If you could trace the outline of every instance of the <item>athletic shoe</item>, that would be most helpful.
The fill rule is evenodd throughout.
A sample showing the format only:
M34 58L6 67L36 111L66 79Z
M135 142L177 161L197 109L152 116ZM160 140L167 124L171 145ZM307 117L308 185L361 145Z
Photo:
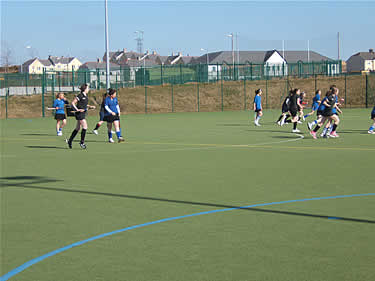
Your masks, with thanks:
M110 143L114 143L115 142L112 137L111 139L110 137L109 141Z
M305 121L305 117L303 116L302 115L302 120Z
M86 149L87 148L85 144L86 143L80 143L80 145L82 149Z
M67 139L65 140L68 145L69 149L72 149L72 143Z
M254 121L255 126L261 126L258 122Z
M322 132L320 135L322 137L324 137L325 133Z
M122 137L121 136L118 140L119 144L121 142L124 142L126 140Z
M301 121L297 121L298 124L302 124L302 122Z
M62 136L62 132L60 130L58 133L57 131L57 136Z
M281 126L281 121L277 121L277 123L276 121L277 125Z
M334 138L338 138L339 136L335 131L331 133L330 132L329 136Z
M310 131L310 135L315 139L317 139L316 134L316 132L312 131Z
M298 133L302 132L298 129L295 129L291 131L294 133Z
M98 135L98 131L97 130L93 130L92 133L96 135Z
M312 129L313 125L314 124L309 122L308 121L307 126L310 132Z
M373 130L369 130L368 133L369 134L375 134L375 132Z

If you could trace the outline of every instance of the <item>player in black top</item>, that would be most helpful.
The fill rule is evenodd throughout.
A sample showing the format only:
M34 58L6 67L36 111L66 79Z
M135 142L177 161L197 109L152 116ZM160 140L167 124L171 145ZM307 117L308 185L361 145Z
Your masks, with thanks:
M75 117L77 121L77 124L70 137L69 140L66 140L70 149L72 148L72 144L73 140L78 133L81 128L82 127L80 144L81 148L86 149L86 146L84 142L87 129L87 122L85 118L86 112L88 108L95 108L95 106L92 106L88 105L88 97L87 95L89 91L89 88L87 84L84 84L80 86L81 93L75 97L72 103L72 106L75 111Z
M96 125L96 126L92 132L96 135L98 135L98 131L97 131L104 121L104 115L105 111L104 104L105 100L108 95L108 93L104 93L102 97L102 101L99 113L100 120Z
M290 92L285 99L282 105L282 113L276 122L278 125L283 126L286 118L287 118L287 113L289 112L289 108L288 106L291 93L292 92Z
M293 123L293 133L297 133L301 131L297 129L298 114L298 110L299 106L300 108L302 107L299 101L300 89L294 89L290 97L289 104L289 111L292 118L291 122Z

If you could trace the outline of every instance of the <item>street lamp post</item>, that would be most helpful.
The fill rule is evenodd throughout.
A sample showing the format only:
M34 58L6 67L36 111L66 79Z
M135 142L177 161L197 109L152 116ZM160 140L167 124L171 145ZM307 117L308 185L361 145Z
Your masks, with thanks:
M207 74L207 82L209 82L209 61L208 50L207 50L203 48L199 49L202 51L206 51L206 58Z
M233 33L229 34L226 36L231 37L231 41L232 55L232 60L233 76L233 81L234 79L234 38Z
M106 58L106 88L109 89L110 87L110 80L109 76L110 72L109 61L110 60L109 55L109 48L108 29L108 15L107 0L105 0L105 34Z

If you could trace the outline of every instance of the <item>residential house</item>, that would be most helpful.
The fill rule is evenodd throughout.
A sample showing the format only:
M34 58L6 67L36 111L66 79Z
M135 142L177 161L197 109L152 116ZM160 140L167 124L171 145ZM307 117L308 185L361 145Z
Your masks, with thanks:
M375 54L373 49L369 49L369 52L360 52L353 55L346 61L347 67L347 72L352 72L371 71L375 71Z
M36 58L31 59L22 64L22 72L26 72L32 74L42 74L43 70L47 71L73 71L71 70L77 71L82 64L77 58L71 57L70 58L58 57L49 56L47 60Z
M308 63L318 62L320 63L328 61L330 62L325 70L327 74L336 74L340 73L340 64L327 57L321 55L313 51L284 51L273 50L269 51L241 51L237 52L225 51L221 51L210 53L203 55L198 58L193 60L193 63L207 64L208 60L208 74L209 80L213 80L220 79L222 72L222 65L230 66L234 64L239 65L239 69L248 65L258 65L258 69L257 74L251 74L252 78L257 78L256 75L275 76L282 76L290 74L291 70L293 70L290 66L294 64L298 66L298 64L302 65ZM235 75L231 72L222 75ZM239 80L245 78L238 75Z
M81 65L78 71L78 75L77 76L84 80L82 83L89 83L91 88L99 89L105 87L106 81L106 63L99 60L95 62L87 62ZM111 84L116 83L127 81L129 81L129 71L128 67L117 65L119 64L109 63L110 70L110 74L109 78Z

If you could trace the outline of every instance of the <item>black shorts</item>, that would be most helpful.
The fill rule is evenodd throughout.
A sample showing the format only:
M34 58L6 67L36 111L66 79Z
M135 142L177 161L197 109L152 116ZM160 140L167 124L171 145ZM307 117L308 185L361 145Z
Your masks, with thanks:
M282 113L287 113L289 110L288 106L283 106L282 109Z
M323 111L318 110L317 112L317 116L322 116L323 115Z
M104 121L104 111L100 111L99 113L100 121Z
M296 117L298 112L297 109L290 109L289 111L292 117Z
M108 123L114 123L112 122L117 121L119 120L119 116L117 115L107 115L106 117L105 115L103 120L107 122Z
M64 114L55 114L55 120L65 120L66 119L66 115Z
M375 119L375 113L371 113L371 119Z
M257 113L262 111L262 109L261 109L260 109L253 110Z
M76 120L84 120L85 118L86 112L76 112L75 115Z
M323 112L322 116L326 117L330 117L334 115L335 114L331 111L323 111Z

